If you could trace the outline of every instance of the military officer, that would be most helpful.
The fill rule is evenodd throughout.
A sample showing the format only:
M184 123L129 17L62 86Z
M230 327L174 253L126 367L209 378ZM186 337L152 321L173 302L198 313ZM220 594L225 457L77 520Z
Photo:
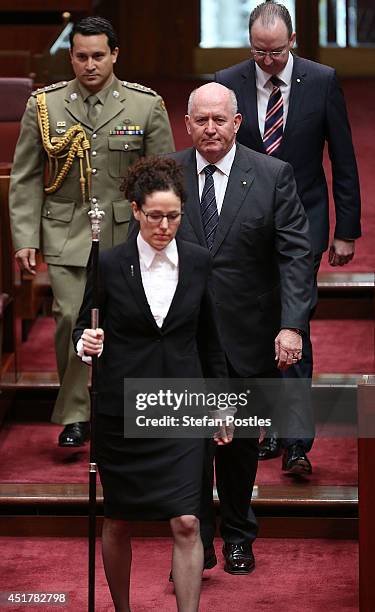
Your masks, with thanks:
M129 166L141 156L175 151L168 117L163 100L150 88L116 79L113 70L119 52L115 33L111 24L101 17L87 17L74 25L70 37L70 58L76 78L68 82L61 82L33 92L24 114L12 170L10 194L10 209L15 256L21 268L35 274L35 253L40 249L47 264L54 298L53 311L57 323L55 341L60 387L52 418L53 422L65 425L59 437L59 446L81 446L89 436L89 398L87 389L88 367L77 358L72 345L71 335L82 300L91 245L91 229L88 211L96 205L105 212L101 226L100 243L103 250L126 240L131 208L119 188ZM46 169L50 170L49 177L45 186Z

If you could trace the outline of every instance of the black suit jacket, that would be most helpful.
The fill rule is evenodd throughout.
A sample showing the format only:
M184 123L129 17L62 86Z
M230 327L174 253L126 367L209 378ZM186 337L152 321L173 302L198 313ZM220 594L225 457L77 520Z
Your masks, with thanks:
M158 327L151 312L143 287L140 269L136 237L132 237L128 242L101 253L99 260L99 297L100 323L104 330L104 350L98 361L99 411L106 414L122 416L123 412L123 378L199 378L203 375L207 377L227 377L226 362L217 331L215 313L209 289L209 279L211 267L211 260L208 251L199 246L178 240L177 244L179 255L179 280L171 306L162 327ZM89 276L77 323L73 333L73 341L75 346L84 329L91 327L90 312L92 305L92 280Z
M312 282L312 258L307 219L296 192L296 187L291 166L285 163L238 145L230 174L223 204L211 254L213 258L213 273L212 278L222 344L231 364L241 376L252 376L272 370L275 366L274 340L281 326L307 330ZM178 234L181 238L206 246L201 217L195 151L193 148L170 155L183 165L188 196L185 206L185 212Z
M336 216L335 237L341 239L355 239L361 235L360 220L360 195L358 174L344 98L338 83L334 69L299 57L294 57L294 61L288 114L282 143L277 155L281 159L290 163L293 168L299 196L308 216L314 252L320 253L327 249L329 236L328 191L322 162L325 143L327 141L333 176L333 187ZM243 117L243 121L238 133L238 142L256 151L265 153L258 125L255 61L248 60L241 63L217 72L215 76L216 81L235 91L238 100L239 110Z

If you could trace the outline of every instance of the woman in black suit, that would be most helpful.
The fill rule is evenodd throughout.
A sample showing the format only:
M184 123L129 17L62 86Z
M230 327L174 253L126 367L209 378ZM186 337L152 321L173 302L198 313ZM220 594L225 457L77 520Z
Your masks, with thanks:
M133 439L124 437L124 378L176 378L227 377L225 358L218 337L213 309L208 287L211 264L208 251L200 246L174 239L181 220L184 194L180 167L171 159L149 158L138 161L130 170L123 187L140 227L139 234L128 242L102 253L99 259L99 292L101 329L89 329L92 288L89 280L73 337L79 355L86 356L100 354L98 369L99 402L96 418L96 438L97 460L104 493L103 557L105 570L116 612L129 612L129 589L131 558L131 546L128 521L169 519L174 539L172 567L178 611L193 612L198 610L203 559L203 550L199 532L199 510L204 458L205 439ZM215 437L219 444L227 443L231 438L223 427Z

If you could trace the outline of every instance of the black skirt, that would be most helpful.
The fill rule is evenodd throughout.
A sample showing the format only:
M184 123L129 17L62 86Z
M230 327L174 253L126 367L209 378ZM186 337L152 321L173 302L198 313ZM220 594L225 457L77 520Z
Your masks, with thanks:
M125 439L123 434L124 422L122 417L108 416L96 414L96 456L104 497L104 517L134 521L164 520L183 515L199 515L205 447L205 439Z

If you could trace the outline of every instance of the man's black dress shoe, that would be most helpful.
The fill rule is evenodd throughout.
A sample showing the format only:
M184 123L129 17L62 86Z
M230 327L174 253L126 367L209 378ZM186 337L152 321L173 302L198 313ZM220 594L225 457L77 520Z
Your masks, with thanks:
M285 448L282 461L282 470L291 474L302 475L308 475L312 473L312 467L303 447L297 443Z
M239 544L235 544L225 543L223 547L223 553L225 561L224 569L227 573L241 575L248 574L255 569L255 561L251 545L247 543Z
M204 564L203 569L206 570L211 569L217 565L217 559L214 547L213 545L204 548ZM169 582L173 582L173 578L171 570L169 577Z
M87 422L77 422L66 425L63 430L60 434L58 440L58 445L61 447L77 447L81 446L89 439L90 435L90 424Z
M277 437L277 433L273 433L270 437L265 437L259 445L259 460L263 460L272 459L281 455L282 450L281 447L281 440Z

